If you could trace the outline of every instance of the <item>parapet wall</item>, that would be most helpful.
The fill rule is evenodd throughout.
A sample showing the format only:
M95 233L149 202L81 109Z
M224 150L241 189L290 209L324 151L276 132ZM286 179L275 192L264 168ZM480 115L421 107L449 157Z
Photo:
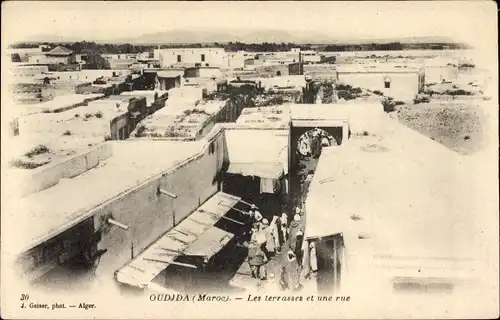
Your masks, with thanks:
M79 175L97 166L99 162L108 158L113 154L112 147L106 143L101 143L95 147L81 154L70 156L58 162L52 163L33 170L22 181L19 190L22 196L24 196L47 189L57 184L60 180L64 178L68 179Z

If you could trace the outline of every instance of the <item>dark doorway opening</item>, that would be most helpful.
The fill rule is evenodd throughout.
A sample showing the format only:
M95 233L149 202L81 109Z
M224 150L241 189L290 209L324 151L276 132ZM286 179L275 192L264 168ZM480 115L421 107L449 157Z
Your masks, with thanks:
M247 202L256 204L258 207L260 200L260 178L252 176L244 176L236 174L231 174L225 173L222 185L222 191L229 194L242 198L243 200Z
M330 294L340 288L342 268L343 251L344 245L342 234L337 234L324 237L313 238L309 239L309 243L313 242L316 250L317 274L316 280L317 282L318 294Z

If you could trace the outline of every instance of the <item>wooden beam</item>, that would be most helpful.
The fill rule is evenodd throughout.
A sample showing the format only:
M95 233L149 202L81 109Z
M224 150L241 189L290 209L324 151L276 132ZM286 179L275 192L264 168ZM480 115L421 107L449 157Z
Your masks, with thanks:
M252 205L256 207L258 210L258 207L253 204L251 204L241 199L238 201L241 202L249 206L253 206Z
M221 216L221 218L234 222L240 225L244 225L245 224L241 222L230 218L225 216Z
M249 213L239 209L231 206L224 203L220 203L217 205L221 205L234 210L237 211L238 211L246 215L249 215Z
M163 260L157 259L143 258L143 260L155 262L158 262L170 264L187 267L189 268L196 269L198 268L195 265L183 263L172 261Z
M110 224L117 226L122 229L124 230L128 230L129 228L129 226L125 225L110 218L106 221Z
M223 215L222 216L212 212L206 210L202 212L205 212L211 215L216 218L220 218L228 220L236 223L242 225L244 225L244 223L234 219L227 217Z
M174 194L163 189L159 188L158 187L158 192L162 194L164 194L170 197L175 199L176 197L177 199L177 195Z

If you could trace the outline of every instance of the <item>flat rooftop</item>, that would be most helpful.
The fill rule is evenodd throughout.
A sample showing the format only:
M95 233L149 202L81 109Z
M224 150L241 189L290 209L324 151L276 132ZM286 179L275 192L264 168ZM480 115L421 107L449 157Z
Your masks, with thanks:
M101 77L107 78L108 77L112 77L113 73L119 77L126 76L132 72L128 70L94 70L84 69L86 70L74 71L56 71L48 72L47 75L62 79L76 79L84 81L94 81Z
M263 87L268 88L278 87L279 88L294 88L299 87L301 88L306 86L306 81L304 75L292 75L288 76L284 76L269 78L256 78L255 81L261 81Z
M288 103L283 105L284 108L289 108L292 120L312 120L345 119L349 120L349 127L356 127L361 126L364 124L375 122L385 115L381 103L377 102L371 103L361 102L363 103L357 103L353 102L348 104L339 103L331 104L296 104Z
M23 105L19 105L15 106L19 111L19 115L27 115L36 113L47 112L53 112L59 109L82 103L103 97L103 94L69 94L65 95L58 95L52 100L41 103L35 104Z
M181 100L173 101L169 99L164 107L153 114L142 120L134 131L131 136L140 137L194 137L197 133L212 116L216 114L226 106L226 101L218 101L214 100L206 101L202 101L196 104Z
M237 124L250 124L255 125L274 124L279 123L285 125L290 121L289 109L279 106L277 107L248 108L243 109L241 114L236 121Z
M68 136L75 138L75 136L86 136L103 137L110 134L110 121L114 118L128 112L127 106L127 102L108 100L90 101L87 106L83 106L57 113L40 113L22 117L19 121L19 125L20 135L36 133L39 134L58 134L61 136L69 131Z
M385 271L390 276L418 276L417 267L412 270L411 266L419 266L429 274L438 277L450 276L449 272L465 272L462 277L479 275L462 268L464 262L479 261L494 253L486 245L491 236L492 227L488 227L488 212L494 211L484 196L477 194L482 185L478 168L465 158L420 134L388 119L375 135L353 136L346 145L324 149L321 156L310 187L306 203L307 217L305 237L324 236L339 233L343 235L346 249L345 258L348 271L355 277L362 275L375 266L381 268L375 272L379 276Z
M419 73L423 67L411 65L403 64L391 64L381 63L379 64L345 64L337 65L336 69L338 73L369 73L373 72L382 73Z
M71 179L63 179L55 186L13 201L11 210L2 218L9 219L11 225L23 225L17 232L8 233L10 237L5 239L9 249L13 253L20 253L58 234L62 230L70 227L90 216L90 210L121 193L136 187L154 176L166 171L199 152L203 142L143 141L115 141L106 143L112 143L113 155L97 167Z
M160 98L169 93L168 92L167 90L135 90L133 91L126 91L121 93L122 96L134 96L145 97L147 102L147 106L151 106L154 101L154 98L155 94L158 94L158 98Z

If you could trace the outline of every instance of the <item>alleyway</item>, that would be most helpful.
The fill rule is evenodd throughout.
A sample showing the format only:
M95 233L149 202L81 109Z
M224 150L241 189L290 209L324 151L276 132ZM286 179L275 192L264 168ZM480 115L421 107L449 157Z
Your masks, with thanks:
M288 241L283 244L280 253L275 254L265 266L268 275L267 280L261 280L252 278L249 264L246 259L242 264L231 281L231 286L240 287L252 292L257 291L261 291L265 293L281 290L279 283L281 273L281 269L286 263L286 256L290 246L290 242ZM305 229L306 217L307 214L304 209L305 198L307 193L306 177L311 171L314 172L316 168L319 159L309 156L300 158L298 167L291 171L290 201L283 204L283 212L287 213L289 222L293 220L294 213L293 208L298 206L302 209L301 226ZM305 279L301 272L300 282L302 286L302 290L316 290L316 285L315 275L311 273L311 278Z

